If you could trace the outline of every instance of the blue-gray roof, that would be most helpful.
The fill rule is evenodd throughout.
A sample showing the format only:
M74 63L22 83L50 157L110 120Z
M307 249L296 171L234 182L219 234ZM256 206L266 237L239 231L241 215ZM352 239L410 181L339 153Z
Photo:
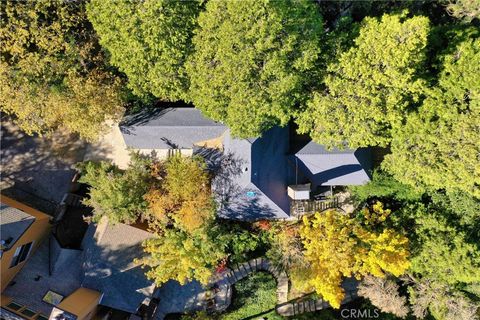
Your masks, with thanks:
M4 203L0 203L0 232L1 240L9 241L5 245L10 248L16 242L35 220L33 216L19 209L9 206Z
M85 246L85 260L84 265L85 275L82 286L104 293L101 304L116 309L128 312L135 313L145 299L151 297L155 287L154 282L146 278L144 269L134 262L135 259L140 258L144 255L142 245L143 241L154 236L151 233L125 224L113 224L104 219L97 225L95 234ZM87 231L87 235L92 233Z
M366 148L341 150L337 149L328 150L324 146L311 141L294 155L298 160L296 163L300 169L315 186L357 185L364 184L370 180L371 158L370 149Z
M238 167L237 173L222 178L232 180L220 182L229 184L229 194L223 196L228 199L222 202L222 208L219 213L220 216L231 219L250 220L288 218L290 202L287 194L288 176L287 153L289 145L288 128L275 127L264 133L262 137L254 139L237 139L232 137L229 132L225 135L224 148L226 156L231 159L231 163Z
M123 135L126 145L135 149L191 149L195 143L219 137L226 131L226 127L222 124L206 118L201 113L198 109L184 107L173 107L169 108L147 108L138 113L131 115L125 117L120 124L120 129Z

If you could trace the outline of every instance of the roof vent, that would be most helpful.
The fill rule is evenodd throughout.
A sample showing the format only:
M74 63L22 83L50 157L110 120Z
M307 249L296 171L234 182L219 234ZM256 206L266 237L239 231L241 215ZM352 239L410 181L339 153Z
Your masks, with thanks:
M252 198L256 196L256 193L253 191L249 191L247 192L246 193L247 197Z

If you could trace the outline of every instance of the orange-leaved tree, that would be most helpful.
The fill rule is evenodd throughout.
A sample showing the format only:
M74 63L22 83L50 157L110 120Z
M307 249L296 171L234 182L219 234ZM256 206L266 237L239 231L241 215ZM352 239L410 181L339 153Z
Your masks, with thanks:
M159 170L157 177L161 182L147 193L145 197L149 204L149 211L147 215L151 221L153 226L161 227L173 224L178 228L186 232L190 233L196 230L206 223L206 221L212 218L214 213L214 202L211 195L208 174L206 170L204 161L198 157L188 157L176 156L168 159L164 164L163 170Z

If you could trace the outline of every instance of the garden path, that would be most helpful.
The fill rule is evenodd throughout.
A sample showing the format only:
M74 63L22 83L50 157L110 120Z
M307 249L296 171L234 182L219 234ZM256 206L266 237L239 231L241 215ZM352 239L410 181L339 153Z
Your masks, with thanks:
M301 314L307 312L312 312L332 307L330 304L322 299L297 299L294 301L288 301L288 287L289 281L286 272L276 268L267 258L256 258L233 267L215 275L210 282L209 287L214 289L205 289L196 281L190 282L183 286L176 282L170 281L159 289L158 293L158 297L160 301L156 314L155 320L161 320L169 313L190 313L202 310L208 310L216 313L220 313L225 311L231 303L232 295L232 286L252 273L262 271L271 273L275 278L277 282L277 302L276 309L277 313L283 316L292 316ZM345 290L346 294L342 304L348 303L357 297L356 281L353 279L347 279L342 285Z

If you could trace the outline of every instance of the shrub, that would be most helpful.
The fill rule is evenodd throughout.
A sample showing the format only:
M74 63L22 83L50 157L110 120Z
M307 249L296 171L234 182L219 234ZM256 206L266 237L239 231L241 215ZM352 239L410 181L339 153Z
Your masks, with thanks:
M231 309L228 313L220 317L223 320L234 320L243 319L257 315L270 320L283 319L283 317L279 316L274 310L276 303L276 281L270 274L262 272L252 273L251 275L235 284L234 289L234 294Z

